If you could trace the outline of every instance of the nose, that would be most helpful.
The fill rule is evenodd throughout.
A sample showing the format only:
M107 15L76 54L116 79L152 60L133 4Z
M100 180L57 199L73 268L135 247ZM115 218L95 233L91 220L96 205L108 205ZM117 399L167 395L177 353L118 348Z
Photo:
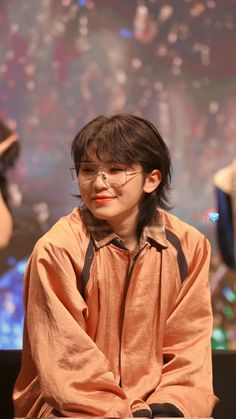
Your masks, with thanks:
M105 173L104 172L100 170L101 171L98 171L94 177L94 179L93 183L95 187L103 188L108 186L107 178Z

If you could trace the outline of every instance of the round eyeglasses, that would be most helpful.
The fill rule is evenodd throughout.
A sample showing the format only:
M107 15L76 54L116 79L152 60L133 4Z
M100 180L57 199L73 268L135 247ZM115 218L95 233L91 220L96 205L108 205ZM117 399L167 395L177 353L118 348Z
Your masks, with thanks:
M79 171L77 175L75 167L70 168L71 176L73 181L83 184L89 183L95 180L99 175L105 184L109 184L111 186L120 186L124 185L127 181L129 176L131 176L145 172L143 170L135 171L131 172L125 169L118 165L109 165L103 166L93 163L83 162L79 164Z

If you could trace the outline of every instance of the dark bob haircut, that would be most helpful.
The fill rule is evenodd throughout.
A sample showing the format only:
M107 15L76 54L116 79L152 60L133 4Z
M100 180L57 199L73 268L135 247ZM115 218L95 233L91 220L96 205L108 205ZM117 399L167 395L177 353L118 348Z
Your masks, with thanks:
M145 172L148 173L155 169L161 170L162 178L161 182L155 191L150 194L145 195L140 213L139 225L143 218L144 223L149 222L157 207L167 209L171 208L168 201L168 193L170 189L171 177L171 159L169 151L164 141L155 126L149 121L141 117L126 113L116 114L117 115L107 116L101 115L86 124L75 137L72 143L71 152L74 162L77 174L79 173L80 161L89 160L89 153L93 152L100 161L109 163L114 162L130 166L136 163L140 164Z

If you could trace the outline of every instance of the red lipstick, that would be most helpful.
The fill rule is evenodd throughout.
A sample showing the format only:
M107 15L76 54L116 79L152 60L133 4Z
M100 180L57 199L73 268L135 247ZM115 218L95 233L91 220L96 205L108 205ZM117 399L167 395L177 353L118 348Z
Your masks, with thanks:
M99 196L92 198L96 203L100 204L104 204L109 202L115 197L109 196Z

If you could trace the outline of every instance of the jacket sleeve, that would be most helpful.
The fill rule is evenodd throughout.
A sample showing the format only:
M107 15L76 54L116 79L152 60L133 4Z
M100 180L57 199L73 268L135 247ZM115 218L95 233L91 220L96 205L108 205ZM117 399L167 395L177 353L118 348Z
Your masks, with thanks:
M34 250L28 265L25 276L26 332L29 338L30 348L36 367L43 399L61 415L70 416L81 414L96 416L104 416L117 417L132 416L132 412L145 408L151 418L151 411L148 405L140 399L129 400L116 382L110 369L106 358L86 332L86 319L88 315L88 310L85 303L76 287L76 269L70 254L65 250L49 243L41 243Z
M208 276L210 253L210 245L205 237L201 236L197 243L188 245L190 263L187 277L181 287L176 300L167 321L164 334L163 349L163 369L160 383L147 401L151 408L154 416L187 417L207 417L211 415L215 403L218 399L214 396L212 386L212 369L211 346L212 318L211 297Z

